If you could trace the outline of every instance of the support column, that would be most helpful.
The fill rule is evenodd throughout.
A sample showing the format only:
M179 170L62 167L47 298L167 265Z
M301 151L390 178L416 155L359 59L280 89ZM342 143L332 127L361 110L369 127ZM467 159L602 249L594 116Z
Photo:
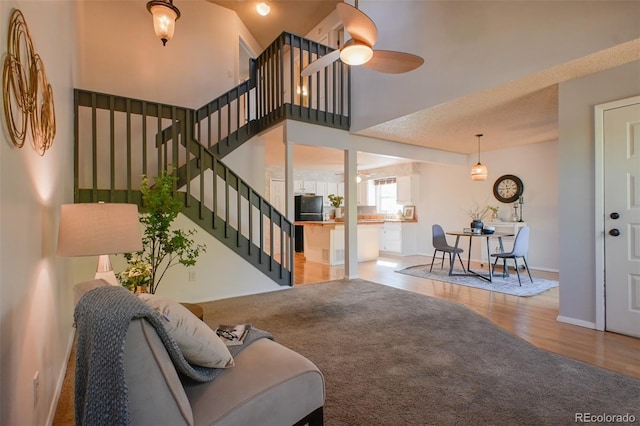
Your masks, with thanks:
M358 277L357 229L357 184L356 180L357 172L357 151L349 149L344 151L345 177L344 188L345 186L345 205L346 209L345 214L345 279L354 279Z

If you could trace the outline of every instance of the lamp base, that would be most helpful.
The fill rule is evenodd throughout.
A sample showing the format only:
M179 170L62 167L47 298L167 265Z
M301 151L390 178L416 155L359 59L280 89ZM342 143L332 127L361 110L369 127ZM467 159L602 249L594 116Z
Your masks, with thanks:
M102 279L106 281L110 284L116 286L120 285L118 281L112 268L110 260L109 255L101 255L99 257L97 269L94 279Z

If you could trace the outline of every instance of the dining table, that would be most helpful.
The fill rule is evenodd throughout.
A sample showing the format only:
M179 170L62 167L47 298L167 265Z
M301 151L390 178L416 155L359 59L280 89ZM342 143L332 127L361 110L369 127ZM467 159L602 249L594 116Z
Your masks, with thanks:
M492 238L497 238L498 240L500 253L504 251L503 241L502 237L512 237L516 234L509 232L500 232L486 233L482 232L478 233L465 231L451 231L446 233L456 237L454 248L458 249L461 237L468 237L469 241L466 271L465 273L453 273L454 263L450 261L449 276L474 276L493 283L493 273L491 265L490 240ZM473 238L484 238L486 241L486 245L488 264L488 274L472 270L470 266L472 244ZM508 269L505 267L503 273L505 277L509 275Z

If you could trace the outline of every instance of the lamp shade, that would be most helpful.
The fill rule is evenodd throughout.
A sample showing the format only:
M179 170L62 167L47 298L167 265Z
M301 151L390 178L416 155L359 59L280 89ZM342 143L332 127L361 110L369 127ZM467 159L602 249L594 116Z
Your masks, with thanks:
M175 29L175 21L180 18L180 10L172 4L172 0L152 0L147 3L147 9L152 15L155 34L160 38L164 45L173 37Z
M488 171L487 167L480 163L478 163L472 167L471 172L471 177L473 181L482 181L486 180L488 175Z
M92 256L134 252L142 250L142 238L137 205L122 203L77 203L62 205L57 250L57 256Z

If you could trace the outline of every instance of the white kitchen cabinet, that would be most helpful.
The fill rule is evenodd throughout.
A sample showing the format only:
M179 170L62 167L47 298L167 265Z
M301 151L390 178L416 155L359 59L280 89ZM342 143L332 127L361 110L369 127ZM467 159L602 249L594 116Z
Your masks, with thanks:
M327 182L327 195L333 194L334 195L339 195L338 192L338 182Z
M301 194L305 193L303 181L299 180L294 180L294 186L293 188L294 194Z
M316 181L310 181L304 180L303 182L304 188L304 192L308 194L315 194L317 190L317 188Z
M344 182L339 182L337 186L337 195L344 197L345 193L344 186Z
M367 181L363 181L357 184L357 204L365 206L368 205L368 194Z
M380 251L406 256L417 254L417 222L386 221L380 231Z
M323 198L323 203L328 205L328 201L327 197L329 193L327 192L328 190L328 182L322 181L317 181L316 184L316 189L315 194L318 196L322 196Z
M418 176L414 175L408 175L404 176L396 176L397 193L396 197L398 205L399 204L405 205L410 204L414 204L418 201L419 189L419 183Z

